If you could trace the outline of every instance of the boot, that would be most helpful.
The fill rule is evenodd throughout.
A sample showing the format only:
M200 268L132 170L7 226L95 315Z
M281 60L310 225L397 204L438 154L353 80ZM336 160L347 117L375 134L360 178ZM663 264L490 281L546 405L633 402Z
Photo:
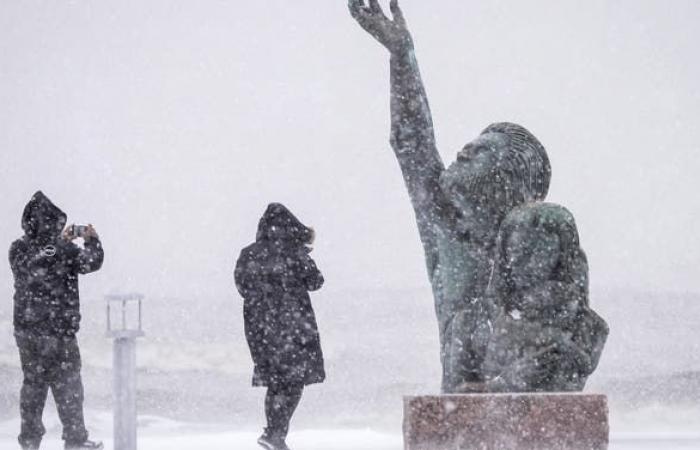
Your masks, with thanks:
M282 437L274 436L265 431L261 437L257 441L260 446L267 450L290 450Z
M66 443L64 449L67 450L103 450L104 446L102 442L95 442L88 440L84 442L79 444L70 443Z
M26 441L20 441L20 443L22 450L39 450L40 446L40 440L34 440L28 441L24 440Z

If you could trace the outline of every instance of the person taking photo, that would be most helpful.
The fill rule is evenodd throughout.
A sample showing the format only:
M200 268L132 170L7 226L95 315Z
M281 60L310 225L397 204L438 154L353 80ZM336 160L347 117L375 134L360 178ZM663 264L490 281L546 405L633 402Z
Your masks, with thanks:
M22 217L23 236L11 245L9 259L14 278L14 331L24 377L20 395L21 431L18 440L23 450L38 449L45 431L42 416L49 389L53 395L63 430L63 438L66 450L103 449L103 443L89 441L84 421L83 405L84 393L81 377L81 360L77 338L81 320L78 276L100 270L104 255L101 243L93 226L72 225L66 228L67 216L39 190L25 207ZM82 248L73 241L79 238L85 240Z

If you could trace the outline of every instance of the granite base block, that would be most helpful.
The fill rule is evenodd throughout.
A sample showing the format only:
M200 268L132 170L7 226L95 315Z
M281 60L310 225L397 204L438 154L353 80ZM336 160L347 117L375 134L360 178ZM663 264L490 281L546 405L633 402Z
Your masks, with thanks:
M608 448L609 430L607 398L603 395L571 394L473 394L406 397L404 401L404 440L405 450L514 450L518 449L533 450L602 450Z

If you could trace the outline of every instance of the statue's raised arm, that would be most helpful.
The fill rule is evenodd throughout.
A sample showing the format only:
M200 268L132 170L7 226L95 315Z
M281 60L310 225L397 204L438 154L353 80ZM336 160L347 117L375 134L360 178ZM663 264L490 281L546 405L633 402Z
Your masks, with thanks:
M386 16L377 0L349 0L349 8L352 15L362 27L366 31L390 51L391 81L391 144L399 162L416 215L419 231L426 255L428 270L431 277L437 265L436 225L440 223L448 205L440 188L439 183L440 174L444 171L444 166L436 147L432 118L426 94L413 48L413 41L402 12L396 0L390 3L393 21Z
M607 334L607 325L588 308L587 291L588 268L578 242L573 216L559 207L543 204L549 188L551 169L546 150L535 136L522 126L507 122L493 123L459 151L455 160L446 168L437 151L431 113L415 55L412 38L397 0L391 2L392 20L385 15L378 0L349 0L349 9L356 21L389 51L391 64L391 144L399 162L415 213L432 286L441 343L442 390L449 393L489 390L580 390L596 365ZM578 304L560 317L550 312ZM567 241L572 250L567 254L559 243ZM573 324L566 324L565 317L573 319ZM519 290L514 287L517 280L521 281ZM564 270L567 261L571 270Z

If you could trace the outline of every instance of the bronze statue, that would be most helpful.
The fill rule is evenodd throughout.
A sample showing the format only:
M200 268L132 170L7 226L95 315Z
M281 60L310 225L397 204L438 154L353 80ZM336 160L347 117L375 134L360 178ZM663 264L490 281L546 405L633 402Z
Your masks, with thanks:
M396 0L390 2L393 21L386 16L377 0L349 0L349 10L359 24L389 51L391 78L391 145L399 162L415 213L433 292L439 328L443 371L442 390L447 393L481 390L490 385L484 365L486 350L493 334L492 323L499 315L500 303L486 294L493 268L497 237L502 222L514 208L544 200L548 191L551 175L550 163L544 147L527 129L512 123L491 124L475 139L458 152L456 160L446 168L437 150L430 108L415 55L413 41L402 12Z

